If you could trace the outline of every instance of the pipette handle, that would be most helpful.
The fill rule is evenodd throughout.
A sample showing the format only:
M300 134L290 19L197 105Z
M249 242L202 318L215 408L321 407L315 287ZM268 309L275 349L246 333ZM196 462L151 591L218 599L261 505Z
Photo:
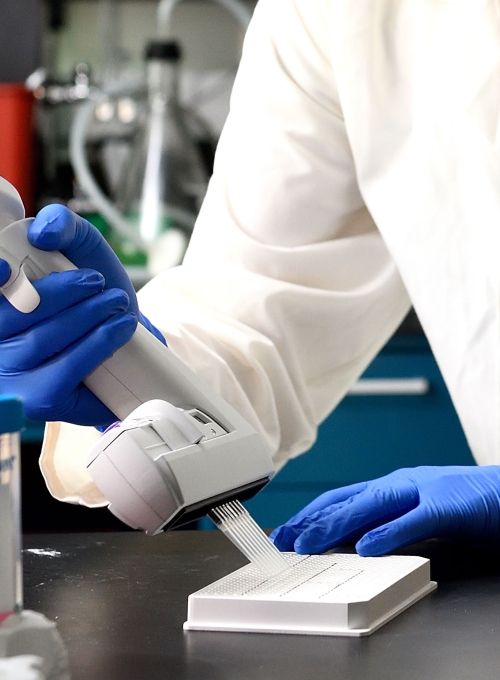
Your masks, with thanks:
M119 349L108 359L87 376L84 382L95 395L121 420L143 403L152 399L163 399L180 408L196 407L207 412L229 432L237 428L246 430L250 427L243 418L156 338L139 323L131 340ZM51 273L74 269L74 265L60 252L39 250L29 243L27 233L33 219L22 219L6 226L0 226L0 257L8 261L12 272L10 278L0 290L19 311L26 313L33 311L39 305L39 296L31 282Z

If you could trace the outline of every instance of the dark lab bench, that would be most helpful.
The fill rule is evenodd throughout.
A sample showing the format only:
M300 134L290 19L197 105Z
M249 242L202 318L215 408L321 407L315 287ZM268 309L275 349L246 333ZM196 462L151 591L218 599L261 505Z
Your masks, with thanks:
M500 676L500 553L432 541L408 548L401 554L417 554L431 558L432 578L438 581L438 589L367 638L356 638L200 632L183 632L188 595L246 563L229 541L219 532L178 531L151 538L139 533L118 533L27 535L24 540L25 605L55 620L69 651L73 680L431 680L497 680ZM40 549L48 554L29 553L29 548Z

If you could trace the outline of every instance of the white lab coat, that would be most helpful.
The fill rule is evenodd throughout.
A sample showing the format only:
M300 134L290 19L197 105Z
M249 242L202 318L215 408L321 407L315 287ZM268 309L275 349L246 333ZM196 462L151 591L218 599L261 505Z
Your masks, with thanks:
M478 464L500 463L499 418L500 373L499 314L500 270L500 14L497 0L260 0L247 36L228 118L217 152L216 167L184 264L155 278L139 293L141 310L162 330L173 350L262 432L278 467L310 447L319 425L390 337L413 303L432 347ZM103 501L85 473L84 456L95 431L61 424L49 426L41 464L52 494L61 499L93 505Z

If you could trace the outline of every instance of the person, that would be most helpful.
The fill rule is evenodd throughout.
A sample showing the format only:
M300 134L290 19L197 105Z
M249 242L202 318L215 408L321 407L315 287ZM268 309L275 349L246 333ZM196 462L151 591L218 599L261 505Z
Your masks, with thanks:
M477 542L499 541L500 533L500 389L499 296L500 182L499 147L500 15L497 0L260 0L249 28L231 102L231 110L217 150L214 173L183 264L156 277L138 293L142 318L134 292L115 256L88 223L58 205L41 210L30 231L30 241L42 249L60 249L83 270L51 275L37 283L43 302L31 315L21 315L0 300L0 390L21 393L29 417L50 421L40 462L52 495L64 501L94 505L106 503L85 472L84 455L99 433L91 426L108 424L112 416L80 382L85 375L131 336L137 322L155 324L174 352L258 428L271 450L277 469L312 445L318 427L394 332L413 304L429 340L479 466L401 469L383 478L326 493L272 534L278 548L313 554L353 540L361 555L379 555L430 536L460 537ZM9 275L3 263L0 278Z

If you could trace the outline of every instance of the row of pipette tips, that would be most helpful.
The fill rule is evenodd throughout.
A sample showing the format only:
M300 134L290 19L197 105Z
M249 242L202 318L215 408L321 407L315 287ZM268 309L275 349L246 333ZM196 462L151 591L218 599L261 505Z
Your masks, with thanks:
M240 502L236 500L215 507L207 514L216 525L247 558L261 571L266 575L271 577L289 568L289 564L265 533L259 526Z

